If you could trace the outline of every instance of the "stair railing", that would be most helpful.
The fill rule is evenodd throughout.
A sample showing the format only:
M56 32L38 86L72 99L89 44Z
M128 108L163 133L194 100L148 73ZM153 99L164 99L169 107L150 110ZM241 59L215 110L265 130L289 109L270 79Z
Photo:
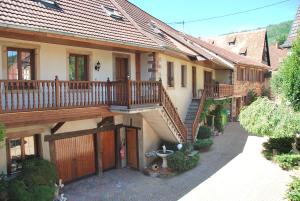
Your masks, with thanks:
M197 129L199 125L201 122L201 112L203 111L206 98L206 90L201 90L201 94L200 103L194 120L192 126L192 136L193 142L197 136Z

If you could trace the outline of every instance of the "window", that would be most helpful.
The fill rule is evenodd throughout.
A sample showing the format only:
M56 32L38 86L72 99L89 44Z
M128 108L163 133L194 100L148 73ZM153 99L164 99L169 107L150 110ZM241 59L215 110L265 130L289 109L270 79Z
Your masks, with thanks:
M151 21L149 24L151 28L152 28L154 32L162 37L164 37L165 36L161 29L158 27L154 21Z
M117 20L123 20L123 18L118 11L113 8L104 6L104 8L107 14L111 17Z
M181 67L181 85L182 87L186 87L187 83L187 66L183 65Z
M236 37L233 37L229 38L228 42L229 46L231 46L235 45L236 41Z
M48 8L57 9L61 9L59 5L58 6L57 2L49 0L34 0L32 1L38 2L42 4Z
M8 171L11 175L20 171L22 167L22 162L25 160L32 159L40 157L40 135L33 135L35 136L17 138L15 139L9 139L7 145L8 149L8 157L7 161L8 165Z
M237 68L237 80L240 81L244 81L245 79L245 69L243 68Z
M86 55L79 55L71 54L69 57L69 80L83 81L87 81L88 79L88 75L87 60L88 60Z
M168 78L167 76L167 81L168 87L174 87L174 63L172 62L167 62L167 74Z
M12 48L8 48L7 51L7 68L8 66L7 73L7 78L10 80L34 80L35 76L34 57L34 50L28 49Z
M240 55L243 56L247 56L247 48L241 48L239 52Z

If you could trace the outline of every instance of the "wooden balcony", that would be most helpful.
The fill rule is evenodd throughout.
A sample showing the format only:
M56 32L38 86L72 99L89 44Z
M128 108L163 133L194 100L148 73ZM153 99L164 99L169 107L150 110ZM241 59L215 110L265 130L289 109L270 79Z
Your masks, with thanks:
M79 118L88 118L90 113L90 118L99 117L105 115L109 112L109 106L123 106L128 108L137 107L144 107L148 105L159 105L163 107L176 128L182 139L186 140L187 131L176 109L166 91L162 85L161 81L105 81L61 81L57 79L55 80L32 80L28 81L14 80L0 80L0 121L7 126L23 126L32 123L38 123L62 121L70 120L72 115L72 120Z
M219 99L217 98L225 98L233 96L234 92L234 87L233 85L225 84L205 84L205 88L206 94L207 97Z

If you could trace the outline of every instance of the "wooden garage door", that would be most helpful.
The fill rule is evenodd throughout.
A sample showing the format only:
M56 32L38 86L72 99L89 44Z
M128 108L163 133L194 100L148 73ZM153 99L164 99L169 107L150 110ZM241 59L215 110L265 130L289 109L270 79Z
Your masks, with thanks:
M104 131L100 133L99 133L101 137L101 145L102 159L102 163L103 171L115 168L116 166L116 157L115 144L115 135L114 130L110 130L112 131Z
M127 151L127 163L129 167L136 169L138 169L138 140L137 129L133 128L128 128L126 129L126 133Z
M56 153L56 165L58 172L59 177L64 181L62 182L67 182L89 175L94 174L96 170L95 165L95 151L94 147L93 134L89 135L65 139L55 141Z

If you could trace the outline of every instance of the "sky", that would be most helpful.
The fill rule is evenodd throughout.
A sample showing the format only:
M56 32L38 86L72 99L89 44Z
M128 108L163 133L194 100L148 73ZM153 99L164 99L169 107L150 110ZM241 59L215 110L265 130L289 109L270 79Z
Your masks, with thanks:
M260 7L279 2L283 0L203 0L128 0L155 17L167 23L192 20L213 17ZM300 4L300 0L291 0L274 6L251 12L228 17L193 23L185 24L184 29L182 25L172 25L175 29L197 36L212 36L262 27L266 27L267 25L274 24L289 20L293 20L295 17L297 9Z

